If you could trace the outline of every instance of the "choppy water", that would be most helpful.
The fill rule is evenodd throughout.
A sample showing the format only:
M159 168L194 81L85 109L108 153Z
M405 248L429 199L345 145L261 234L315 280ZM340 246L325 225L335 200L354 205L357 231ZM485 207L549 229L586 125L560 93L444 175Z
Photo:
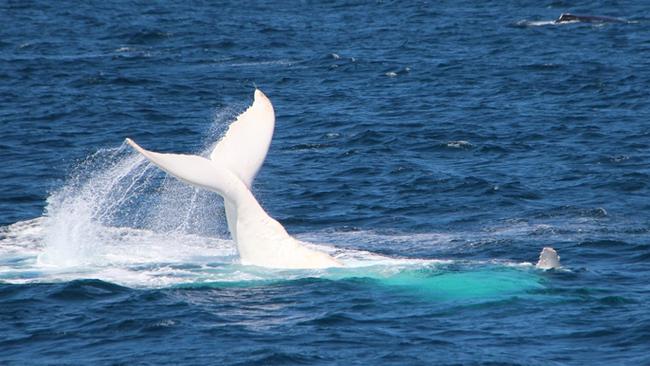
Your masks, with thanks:
M0 364L195 364L248 365L271 364L520 365L650 364L650 285L650 121L650 25L645 2L464 2L283 3L143 2L74 3L34 1L0 2L0 313ZM254 86L261 88L275 104L277 120L274 142L253 189L265 208L298 238L333 254L348 265L345 269L318 271L282 271L240 266L228 235L219 197L184 186L151 167L122 144L127 135L152 150L199 153L209 148L237 114L250 103ZM630 22L613 24L555 24L551 21L566 11L626 18ZM531 266L543 246L554 246L562 256L563 270L541 271Z

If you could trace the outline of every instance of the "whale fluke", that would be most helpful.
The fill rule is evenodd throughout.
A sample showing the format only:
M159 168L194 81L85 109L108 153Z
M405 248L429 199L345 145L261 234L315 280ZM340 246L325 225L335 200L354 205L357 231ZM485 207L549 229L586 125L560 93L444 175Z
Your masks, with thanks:
M254 93L254 102L248 109L238 116L234 122L230 124L224 136L217 142L210 155L210 160L217 160L223 164L241 180L250 191L254 179L265 159L273 136L275 121L274 109L269 99L257 88ZM236 215L236 207L227 199L224 203L228 227L233 239L237 241Z
M226 132L216 145L210 155L210 159L218 160L239 177L246 186L250 188L253 180L264 162L273 136L275 121L274 109L269 99L259 90L255 90L253 103L248 109L238 116L234 122L230 124Z
M561 267L560 262L560 257L554 249L550 247L545 247L541 252L538 261L536 265L537 268L546 270L549 269L556 269Z
M260 91L256 89L253 104L232 123L224 136L216 145L208 159L200 156L151 152L141 147L128 137L125 141L152 163L185 183L215 192L224 198L228 226L237 247L242 264L274 268L300 269L338 267L342 264L326 253L308 248L288 234L282 225L268 215L255 198L249 189L266 156L273 133L275 118L271 101Z

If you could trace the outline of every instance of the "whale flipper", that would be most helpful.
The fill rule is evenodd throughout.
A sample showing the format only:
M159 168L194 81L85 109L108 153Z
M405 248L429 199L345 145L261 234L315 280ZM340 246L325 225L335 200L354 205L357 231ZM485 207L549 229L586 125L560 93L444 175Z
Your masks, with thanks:
M324 268L342 266L339 262L327 254L306 247L289 235L281 224L269 216L259 204L250 190L250 186L267 153L273 131L274 117L272 105L266 96L260 91L256 90L254 104L235 121L213 151L210 159L191 155L157 153L146 150L127 137L126 142L155 165L177 178L189 184L216 192L224 198L229 229L236 243L242 264L254 265L275 268ZM254 119L261 119L259 131L254 123Z
M556 269L561 267L560 262L560 257L554 249L550 247L545 247L541 252L538 261L536 265L537 268L546 270L547 269Z

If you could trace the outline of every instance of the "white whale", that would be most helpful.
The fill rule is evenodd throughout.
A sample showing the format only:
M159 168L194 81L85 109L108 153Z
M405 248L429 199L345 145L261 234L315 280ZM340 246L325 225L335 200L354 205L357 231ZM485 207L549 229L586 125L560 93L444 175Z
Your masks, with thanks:
M343 267L342 263L326 253L309 248L289 235L280 223L268 215L258 202L250 190L253 181L264 161L270 145L274 129L275 119L273 107L269 99L259 90L255 90L253 104L230 125L226 133L218 142L208 158L194 155L159 153L146 150L127 137L126 142L155 165L178 179L194 186L216 192L224 198L224 204L229 231L236 244L241 264L272 268L293 269L312 269L336 267ZM543 249L535 267L542 270L560 268L560 257L554 249L548 247Z
M271 102L260 90L255 90L253 104L232 123L223 137L216 145L208 158L192 155L158 153L146 150L127 137L126 142L151 162L169 174L191 185L216 192L223 197L229 231L236 244L241 264L273 268L294 269L308 269L340 267L341 263L326 253L308 248L289 235L280 223L268 215L258 202L250 190L252 182L264 161L272 138L275 121L274 111Z

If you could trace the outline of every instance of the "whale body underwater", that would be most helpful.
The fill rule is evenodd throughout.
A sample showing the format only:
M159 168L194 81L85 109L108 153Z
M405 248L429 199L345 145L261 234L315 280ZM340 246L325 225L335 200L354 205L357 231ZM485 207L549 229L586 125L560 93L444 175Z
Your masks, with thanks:
M224 135L218 142L208 157L192 155L153 152L143 148L128 137L125 141L152 163L169 174L190 185L215 192L223 197L228 229L236 245L241 264L280 269L319 269L345 266L341 262L324 252L309 248L289 234L279 222L268 215L251 192L251 185L266 157L273 135L275 124L275 115L272 103L264 93L256 88L253 104L233 121ZM546 247L542 251L535 267L546 270L560 267L559 256L554 249Z

